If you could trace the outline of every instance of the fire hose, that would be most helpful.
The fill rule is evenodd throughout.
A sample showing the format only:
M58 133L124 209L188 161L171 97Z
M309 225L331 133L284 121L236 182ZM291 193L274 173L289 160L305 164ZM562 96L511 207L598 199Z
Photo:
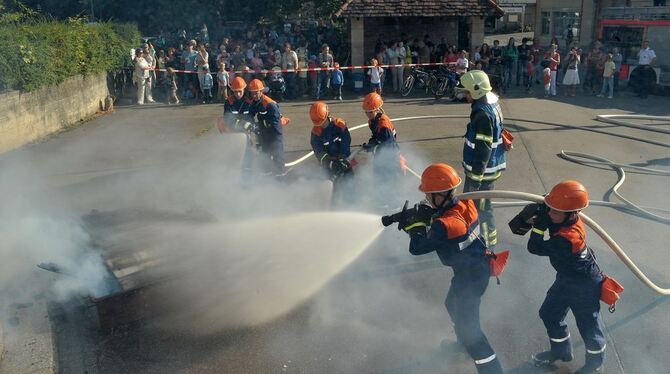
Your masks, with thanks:
M670 218L651 213L650 209L660 212L670 213L670 210L651 207L639 206L626 199L617 190L625 181L625 168L652 174L670 176L670 171L617 163L598 156L577 152L561 151L560 157L566 160L580 164L606 166L615 170L618 175L618 180L610 190L621 202L600 201L590 200L590 205L612 207L634 212L650 219L669 224ZM584 214L580 212L580 216L587 225L603 240L638 279L655 292L662 295L670 295L670 288L663 288L657 285L645 275L606 231L596 222ZM512 206L525 205L527 201L539 203L543 202L543 196L528 193L512 191L494 191L481 191L458 194L459 198L475 199L486 198L515 199L523 201L500 203L496 201L495 206ZM670 116L620 115L598 115L596 119L602 122L645 130L670 134L670 130L622 121L626 119L663 121L670 124ZM552 122L508 117L509 121L533 123L600 133L607 135L621 137L633 140L670 148L670 144L650 139L623 134L615 134L601 128L589 128ZM392 119L393 122L425 119L448 118L469 118L469 115L429 115L421 116L404 117ZM297 160L287 163L286 167L292 167L308 159L314 152L310 152ZM367 127L367 123L350 128L350 132ZM420 180L420 175L409 167L405 167L408 171Z

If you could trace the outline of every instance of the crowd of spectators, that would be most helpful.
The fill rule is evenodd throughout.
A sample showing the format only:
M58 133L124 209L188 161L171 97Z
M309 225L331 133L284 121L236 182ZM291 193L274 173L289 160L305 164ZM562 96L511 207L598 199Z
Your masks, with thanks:
M180 30L171 41L161 38L146 43L134 53L135 82L138 86L138 103L143 103L145 99L140 99L139 87L143 85L143 96L152 101L152 88L162 93L164 98L171 103L179 103L181 99L209 102L214 100L223 101L227 95L227 83L236 75L240 75L247 81L256 78L264 80L268 83L275 74L266 74L261 71L277 69L305 69L309 67L334 67L341 49L342 41L335 28L329 25L316 26L306 29L299 24L285 24L281 29L271 26L252 26L242 32L226 34L216 41L211 40L207 26L203 25L199 32L190 39L185 30ZM284 84L282 88L283 99L294 99L306 96L318 97L330 91L332 72L299 72L281 74ZM151 69L145 70L141 61L146 62ZM340 88L342 84L342 77L338 74ZM337 96L337 87L332 92ZM197 73L183 73L184 70Z

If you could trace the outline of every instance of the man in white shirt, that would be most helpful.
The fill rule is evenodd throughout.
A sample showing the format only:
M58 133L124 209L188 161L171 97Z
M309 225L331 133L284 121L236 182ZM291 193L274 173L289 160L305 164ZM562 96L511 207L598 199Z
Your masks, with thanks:
M643 40L638 56L639 60L637 66L639 83L636 85L637 89L637 95L641 98L646 99L652 87L652 85L655 79L655 73L652 67L655 63L656 55L653 49L649 48L649 44L647 40Z
M135 70L135 81L137 85L137 105L144 105L144 97L148 86L150 91L150 87L149 70L151 69L149 64L144 57L148 54L140 49L136 49ZM153 102L153 99L147 97L147 102Z
M281 66L282 70L295 69L299 67L298 62L298 56L296 52L291 49L291 45L288 41L284 45L284 52L281 57ZM296 72L283 73L286 79L288 98L295 99L297 95Z

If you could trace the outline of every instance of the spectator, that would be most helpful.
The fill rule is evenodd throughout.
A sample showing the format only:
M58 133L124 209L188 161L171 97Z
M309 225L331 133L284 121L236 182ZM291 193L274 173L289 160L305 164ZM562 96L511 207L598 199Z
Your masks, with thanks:
M527 93L530 93L531 91L532 84L535 78L535 68L536 70L535 63L535 56L532 54L530 54L525 69L526 75L524 79L524 83L526 90Z
M567 61L565 65L565 74L563 80L563 84L565 87L565 96L575 97L576 86L580 85L579 72L578 68L580 63L581 57L577 48L573 47L570 51L567 57Z
M404 82L404 66L402 66L406 60L406 49L402 40L401 40L396 43L395 55L396 57L394 64L400 65L395 69L394 83L393 85L395 90L401 90L403 86Z
M455 65L456 61L458 60L458 56L455 51L452 45L447 48L447 51L443 61L446 64L451 65Z
M134 64L135 64L135 82L137 85L137 105L143 105L146 97L146 101L151 103L155 102L151 96L151 91L149 71L151 69L146 59L147 52L137 48Z
M239 70L239 67L244 63L245 57L241 50L241 49L240 45L236 45L233 50L233 52L231 56L231 64L232 64L231 68L235 70Z
M613 61L615 64L614 85L614 91L618 91L618 88L619 76L621 72L621 67L623 59L623 57L619 50L619 48L613 48Z
M638 66L635 70L639 69L638 76L639 83L633 86L635 87L637 96L646 99L651 89L655 74L652 67L655 63L656 57L655 51L649 47L649 42L645 39L642 43L641 48L638 54Z
M392 66L397 64L398 59L397 54L397 42L391 42L388 46L385 52L386 56L386 60L390 66L388 69L391 73L393 91L395 94L398 90L397 79L396 80L397 71L395 66Z
M592 47L587 56L586 64L587 66L583 87L585 92L591 91L591 94L595 94L598 87L598 82L602 76L602 73L599 74L599 70L602 71L603 61L603 54L601 48L601 43L597 41L593 43Z
M202 44L209 43L209 35L207 26L204 22L200 31L200 37Z
M545 98L549 96L551 91L551 83L552 79L551 74L551 69L548 67L543 69L543 74L544 92L544 96Z
M181 57L182 63L184 70L189 71L194 71L195 67L195 60L198 53L194 49L196 45L194 40L190 40L188 44ZM190 89L190 83L195 81L194 75L190 73L183 73L183 82L184 92L182 96L186 96L186 91Z
M434 49L435 45L434 44L431 40L429 34L425 34L424 37L423 42L425 46L428 50L428 60L424 61L426 62L435 62L434 55Z
M261 57L260 56L260 51L256 50L252 59L251 60L249 65L251 69L258 73L264 68L264 63Z
M246 42L246 44L245 57L246 61L251 61L252 58L253 60L254 53L253 42L250 40Z
M564 32L564 36L566 43L566 47L571 47L574 38L574 34L572 24L571 24L567 26L565 31Z
M318 72L314 70L310 70L309 75L311 92L313 96L317 96L318 84ZM314 69L318 67L317 62L317 56L313 55L311 55L308 64L308 68L310 69Z
M412 60L411 61L412 64L417 64L419 60L419 52L420 46L419 48L420 43L418 39L415 38L412 43L410 47Z
M142 49L145 54L143 55L150 68L149 73L149 90L148 97L151 97L151 89L153 88L156 81L156 76L155 72L156 64L156 58L155 51L151 45L147 43L142 44Z
M614 78L614 74L616 67L613 61L613 56L610 52L606 57L606 62L604 63L603 74L603 80L601 92L596 96L603 97L607 91L608 95L608 99L613 99Z
M212 99L212 95L211 91L213 86L213 79L211 74L210 74L208 65L206 65L202 68L203 70L203 74L201 86L201 91L203 98L202 104L208 103L206 104L211 103Z
M505 68L504 72L505 76L505 84L504 89L509 89L513 77L516 76L516 71L519 59L518 50L515 44L515 39L512 37L510 37L507 45L502 52L503 60ZM517 78L517 86L518 84L518 76Z
M379 62L373 58L371 61L372 68L368 69L368 74L370 78L371 90L376 93L381 95L382 89L382 77L384 69L379 66Z
M494 40L492 49L491 50L491 59L488 64L497 64L501 63L502 59L502 49L499 44L500 44L499 40Z
M332 78L331 80L335 94L334 100L338 100L342 101L342 88L344 81L343 74L341 70L339 69L340 67L339 63L335 62L334 65L334 69L332 73Z
M322 93L330 87L330 75L328 70L318 72L318 77L316 97L318 101ZM319 66L323 68L331 68L334 62L333 57L327 44L323 44L318 59Z
M173 104L179 104L180 102L177 96L177 78L174 71L173 67L167 67L164 79L164 84L166 91L167 103L168 105Z
M443 61L445 55L447 50L447 46L446 41L444 37L440 37L440 43L435 47L435 51L436 61L440 62Z
M203 81L204 77L209 74L209 55L206 50L204 45L201 45L195 59L195 64L197 68L197 72L198 80L200 87L202 87L204 82Z
M228 86L230 81L229 74L226 70L226 64L224 61L220 61L217 76L218 91L217 94L219 102L224 103L228 95Z
M284 45L284 52L281 58L281 66L282 70L293 69L298 69L298 56L296 52L291 49L291 44L287 42ZM295 99L297 96L297 91L296 72L285 72L284 75L287 87L287 95L289 99Z
M430 63L431 51L431 50L423 41L419 41L418 46L419 46L418 55L419 53L418 63L424 64L425 63Z
M456 62L456 72L459 74L463 74L468 71L469 66L469 62L468 55L467 51L463 50L459 52L457 61Z
M556 52L559 52L560 54L560 47L559 43L558 38L554 36L551 40L549 46L550 48L552 44L556 46Z
M527 38L522 38L522 44L518 48L518 61L516 77L516 86L519 86L520 82L520 76L524 76L522 82L524 86L528 86L526 80L529 77L525 73L528 60L531 53L531 47Z
M491 57L492 57L490 48L488 44L487 43L483 43L480 50L480 62L482 66L482 70L487 71L490 61Z
M550 94L555 97L556 94L556 83L558 66L560 63L560 55L557 51L557 45L552 44L549 49L545 55L545 61L547 61L548 68L550 69ZM545 81L546 79L546 72L545 74Z
M229 61L230 57L227 51L226 46L222 43L219 48L219 52L216 58L216 63L219 67L220 63L224 63L226 65L224 66L229 66Z

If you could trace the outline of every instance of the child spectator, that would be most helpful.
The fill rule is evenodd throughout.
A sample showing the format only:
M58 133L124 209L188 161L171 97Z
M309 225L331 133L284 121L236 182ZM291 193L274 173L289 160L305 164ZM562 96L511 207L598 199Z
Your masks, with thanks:
M223 103L226 99L228 95L229 74L226 70L226 63L223 61L219 61L219 70L217 74L218 92L217 94L219 102Z
M342 96L343 76L343 72L339 69L340 67L339 63L335 62L334 65L334 69L332 75L331 81L333 85L333 90L335 93L334 99L342 101Z
M551 85L551 80L552 82L551 75L551 70L549 67L545 67L543 71L543 76L544 82L543 80L544 86L544 96L547 97L550 95Z
M368 74L370 77L371 88L373 92L381 95L382 89L381 82L381 78L383 74L384 69L379 66L378 60L373 58L371 61L371 65L374 66L368 70Z
M202 68L203 73L202 82L202 86L201 90L203 97L203 103L211 103L212 97L211 91L213 84L213 80L212 76L209 71L209 68L206 66Z
M530 93L532 84L535 76L535 66L536 62L535 59L535 55L531 54L529 54L528 59L526 63L526 70L527 80L525 80L526 84L526 89L527 93Z
M170 104L179 104L180 102L177 96L177 87L176 76L173 68L167 67L164 79L164 84L166 89L167 103Z
M456 72L459 74L463 74L468 71L469 65L468 55L467 51L463 50L458 53L458 58L456 62Z
M613 54L608 52L606 59L603 70L603 82L601 92L596 96L603 97L607 89L608 92L608 99L613 99L614 75L616 66L613 60Z

